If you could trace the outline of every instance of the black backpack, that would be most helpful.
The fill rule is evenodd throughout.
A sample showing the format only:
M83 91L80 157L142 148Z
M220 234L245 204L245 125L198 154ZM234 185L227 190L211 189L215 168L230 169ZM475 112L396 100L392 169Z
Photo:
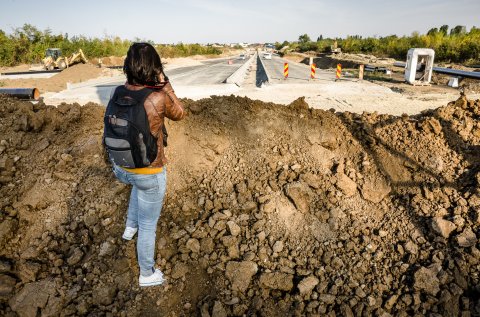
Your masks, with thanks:
M104 131L103 142L107 153L111 162L119 166L130 168L138 168L150 166L157 156L157 146L158 132L156 136L152 135L146 111L145 112L144 103L146 99L154 90L146 88L136 91L127 90L124 86L118 86L115 91L107 106L104 121Z

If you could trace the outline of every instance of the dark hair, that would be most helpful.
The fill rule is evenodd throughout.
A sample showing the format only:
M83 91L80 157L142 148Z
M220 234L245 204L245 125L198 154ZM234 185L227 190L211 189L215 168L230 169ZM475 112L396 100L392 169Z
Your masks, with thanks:
M155 85L159 83L158 75L163 74L163 68L159 54L151 44L147 43L133 43L130 47L127 53L127 56L124 62L123 71L126 75L129 84L146 85Z

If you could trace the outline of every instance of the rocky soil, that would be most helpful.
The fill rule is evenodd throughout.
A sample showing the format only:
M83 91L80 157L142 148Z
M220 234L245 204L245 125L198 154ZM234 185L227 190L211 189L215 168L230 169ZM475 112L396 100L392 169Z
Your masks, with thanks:
M393 116L374 113L355 114L310 109L302 98L285 107L238 97L214 97L196 101L184 100L190 114L184 121L169 123L168 174L168 191L157 234L157 263L167 276L168 284L159 287L139 289L134 241L121 240L130 188L115 180L103 157L101 144L103 107L92 104L84 106L63 104L58 107L0 98L0 314L4 316L200 316L480 316L480 255L478 239L480 224L480 102L463 97L440 108L414 116Z

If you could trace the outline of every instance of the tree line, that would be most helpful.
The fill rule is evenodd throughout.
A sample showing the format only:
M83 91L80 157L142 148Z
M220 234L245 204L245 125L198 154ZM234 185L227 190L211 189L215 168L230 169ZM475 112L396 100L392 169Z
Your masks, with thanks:
M307 34L300 35L298 41L294 42L283 41L283 43L277 42L275 47L279 50L306 52L311 51L322 53L330 52L335 40L342 52L371 54L380 57L389 57L402 60L405 59L407 52L410 48L431 48L435 50L435 60L439 61L463 63L467 62L476 63L480 62L480 28L472 27L468 33L465 26L456 26L450 29L448 25L444 25L438 28L432 28L425 34L420 34L416 32L409 36L403 36L401 37L394 35L382 37L376 37L348 36L342 39L325 38L321 35L313 42Z
M51 48L61 48L63 55L68 56L79 49L82 49L88 59L111 56L125 56L132 42L115 36L106 36L102 39L96 38L90 38L83 36L77 36L69 37L68 33L62 34L54 34L49 29L42 31L29 24L25 24L21 27L15 28L11 34L7 34L4 30L0 30L0 66L12 66L25 63L39 63L45 56L46 49ZM169 45L154 45L162 57L181 57L193 55L217 55L223 53L220 49L209 46L205 46L198 44L186 44L181 43ZM136 38L133 42L146 42Z

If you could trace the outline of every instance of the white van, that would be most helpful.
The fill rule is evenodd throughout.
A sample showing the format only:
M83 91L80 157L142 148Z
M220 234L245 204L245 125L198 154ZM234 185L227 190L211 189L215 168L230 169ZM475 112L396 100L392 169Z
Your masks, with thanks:
M265 59L271 60L272 58L272 53L264 53L263 56L264 60Z

